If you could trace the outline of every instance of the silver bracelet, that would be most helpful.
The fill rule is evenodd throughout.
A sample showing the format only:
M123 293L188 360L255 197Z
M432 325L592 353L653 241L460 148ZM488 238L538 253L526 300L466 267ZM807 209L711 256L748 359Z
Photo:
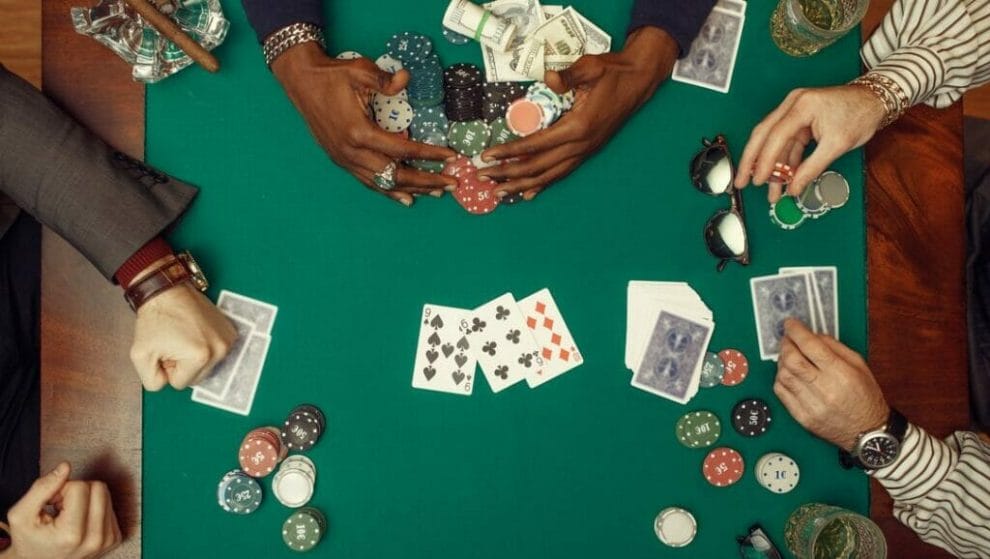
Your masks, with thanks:
M291 47L308 42L318 42L325 50L326 46L323 31L315 25L308 23L294 23L278 30L268 36L263 43L263 49L266 65L270 68L272 64L277 58Z

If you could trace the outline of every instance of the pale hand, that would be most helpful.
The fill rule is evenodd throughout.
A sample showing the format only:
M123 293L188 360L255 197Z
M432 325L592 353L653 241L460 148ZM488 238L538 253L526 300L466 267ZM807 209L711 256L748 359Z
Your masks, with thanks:
M137 310L134 340L130 353L132 361L145 388L150 391L157 391L168 385L180 390L200 382L227 354L238 336L235 327L220 310L200 292L187 282L171 288L155 296Z
M870 91L860 86L844 85L817 89L797 89L791 92L778 107L754 128L741 157L735 182L736 188L744 188L751 180L754 185L766 184L777 162L787 164L794 170L794 176L787 188L787 194L798 195L837 159L849 151L863 145L877 132L884 117L883 105ZM781 197L783 189L780 183L770 182L768 197L774 203ZM804 160L804 152L812 139L817 144L811 155Z
M810 432L848 451L852 449L859 434L880 428L886 423L890 409L877 382L863 358L856 352L829 336L815 334L799 321L791 319L785 325L785 336L782 340L774 391L791 415Z
M123 539L105 483L93 481L69 481L70 467L69 463L61 463L56 469L35 481L29 490L7 513L10 524L11 547L0 554L1 559L87 559L100 557L117 547ZM48 514L49 505L58 512L55 516Z

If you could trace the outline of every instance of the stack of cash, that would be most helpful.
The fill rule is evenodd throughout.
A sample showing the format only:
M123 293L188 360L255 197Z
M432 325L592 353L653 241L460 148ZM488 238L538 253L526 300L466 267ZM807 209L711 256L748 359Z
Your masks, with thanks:
M557 5L542 6L538 0L495 0L479 6L467 0L452 0L445 13L443 23L445 28L476 40L480 43L488 82L525 81L542 81L546 70L558 71L567 68L585 54L600 54L608 52L611 46L611 37L572 7Z
M192 64L193 60L182 50L147 23L121 0L101 0L96 6L91 8L75 7L71 9L72 21L77 32L91 37L112 50L129 64L133 66L132 75L135 80L147 83L154 83ZM154 0L154 4L165 14L172 18L184 32L209 51L221 44L227 36L229 24L222 11L219 0Z

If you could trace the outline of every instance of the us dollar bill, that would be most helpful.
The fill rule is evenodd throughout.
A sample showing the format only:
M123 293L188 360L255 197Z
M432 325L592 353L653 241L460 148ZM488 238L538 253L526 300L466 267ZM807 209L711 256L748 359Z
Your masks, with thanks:
M577 11L573 10L577 17L585 37L584 54L602 54L610 51L612 39L610 35L600 28Z
M517 30L512 23L491 13L480 6L468 0L451 0L444 14L443 23L444 27L466 36L475 38L481 43L500 52L506 51L515 38Z
M517 73L525 75L533 79L542 80L545 70L544 65L548 57L556 57L556 69L562 69L561 62L564 58L576 61L584 52L584 37L580 22L577 18L576 13L572 8L567 8L559 14L548 20L534 33L520 49L522 52L513 68Z
M541 6L538 0L496 0L482 5L495 15L516 26L515 37L505 52L500 52L482 43L482 55L486 72L486 78L488 82L505 81L527 81L532 79L523 74L517 72L513 69L522 55L521 48L525 43L527 38L534 35L546 20Z

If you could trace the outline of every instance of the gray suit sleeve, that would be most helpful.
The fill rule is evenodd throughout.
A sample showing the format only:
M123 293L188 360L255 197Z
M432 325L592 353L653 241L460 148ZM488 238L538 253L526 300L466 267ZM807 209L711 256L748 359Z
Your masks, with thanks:
M155 170L113 149L63 112L34 88L0 66L0 189L20 207L71 243L109 279L127 259L151 239L162 233L180 217L197 193L196 189Z

